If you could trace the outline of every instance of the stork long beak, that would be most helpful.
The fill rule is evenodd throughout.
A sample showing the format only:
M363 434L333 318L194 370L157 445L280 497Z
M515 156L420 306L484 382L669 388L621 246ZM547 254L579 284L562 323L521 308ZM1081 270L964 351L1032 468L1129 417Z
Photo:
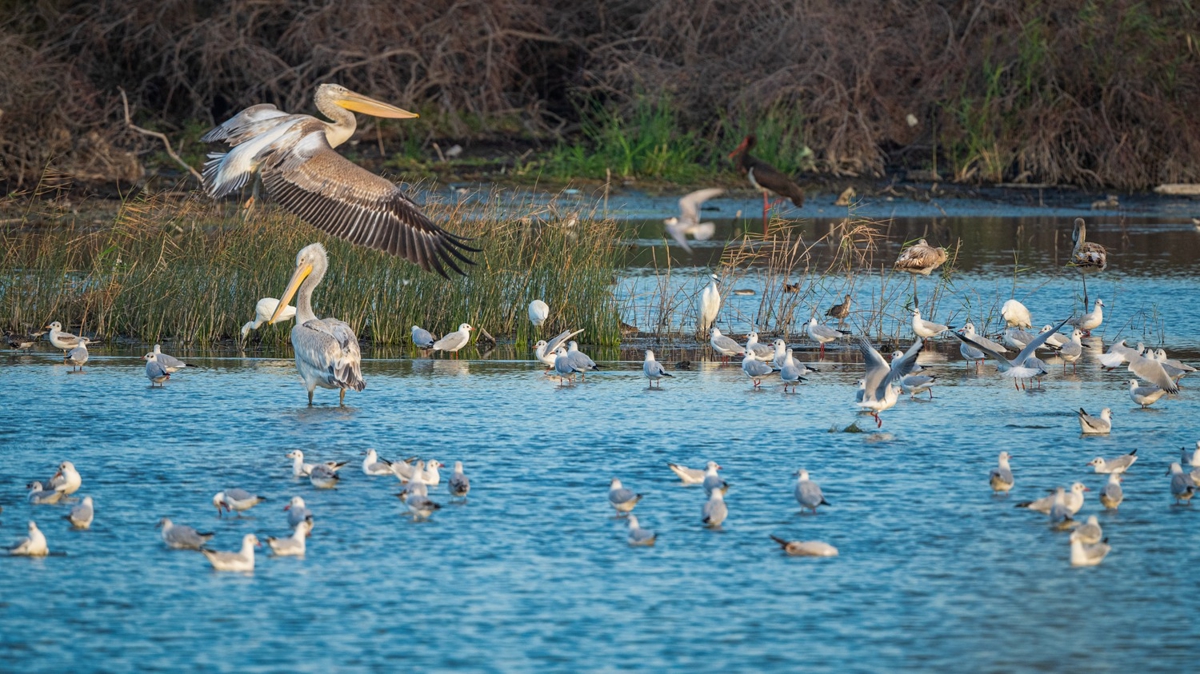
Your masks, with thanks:
M419 115L354 92L348 92L344 98L336 99L335 103L341 107L352 111L377 117L404 119L418 118Z
M298 290L302 282L312 273L313 269L312 264L304 264L297 268L290 280L286 290L282 296L276 309L269 321L271 325L275 324Z
M728 156L729 159L732 159L746 149L748 143L748 139L744 139L740 145L732 152Z

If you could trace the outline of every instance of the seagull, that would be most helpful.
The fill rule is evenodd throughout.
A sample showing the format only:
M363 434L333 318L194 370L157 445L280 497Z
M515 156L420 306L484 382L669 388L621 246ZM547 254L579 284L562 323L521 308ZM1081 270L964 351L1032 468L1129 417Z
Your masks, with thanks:
M474 329L468 323L461 323L457 331L447 334L432 344L432 351L445 351L449 353L454 354L468 344L470 337L469 332Z
M650 388L654 388L655 381L659 383L659 388L661 388L661 377L674 377L664 369L662 365L655 360L654 352L648 349L645 353L645 359L643 365L643 373L650 381Z
M994 493L998 493L1002 492L1006 494L1014 487L1015 481L1010 466L1009 462L1012 457L1005 451L1001 451L998 457L998 465L989 472L989 483Z
M742 361L741 366L745 374L752 380L754 390L760 387L762 379L776 372L770 365L757 359L757 357L748 349L746 354Z
M824 355L825 344L841 338L842 336L850 333L846 331L833 329L818 323L815 316L810 319L806 331L809 337L820 344L820 349L819 358Z
M702 521L705 526L711 528L719 528L727 517L728 513L727 507L723 499L723 491L716 489L709 494L709 498L702 507Z
M69 514L64 516L65 519L71 522L72 526L78 529L88 529L93 521L94 515L94 508L93 499L90 495L84 497L81 503L70 510Z
M1083 408L1079 408L1078 415L1082 434L1089 435L1106 435L1110 433L1112 428L1111 419L1111 410L1108 408L1104 408L1098 417L1090 416Z
M200 550L215 534L210 532L200 533L193 528L185 525L176 525L168 518L164 517L160 519L156 526L161 529L161 538L168 547L175 549Z
M411 466L405 462L393 462L392 466L398 479L402 482L417 480L429 486L437 486L440 482L440 474L439 469L446 466L435 459L427 461L418 461L415 466Z
M1123 473L1131 467L1137 460L1137 450L1135 449L1129 453L1107 462L1103 457L1097 457L1085 465L1094 467L1095 474L1119 474Z
M807 367L796 362L793 355L793 349L787 348L783 366L780 370L780 377L784 385L785 393L790 384L794 392L800 381L808 381L801 375L809 371ZM782 344L782 339L776 341Z
M155 354L157 362L170 374L174 374L179 370L189 367L196 367L195 365L189 364L175 357L162 353L160 344L155 344L153 348L153 353Z
M49 330L48 340L53 346L62 350L65 359L68 352L78 346L80 341L79 337L71 333L63 332L61 323L55 321L43 327Z
M1069 513L1073 515L1081 509L1085 499L1084 492L1091 490L1081 483L1076 482L1072 484L1071 490L1064 494L1063 499ZM1056 497L1056 493L1045 497L1031 501L1018 502L1014 507L1029 509L1044 514L1049 514Z
M1098 355L1097 358L1103 367L1108 370L1114 369L1129 362L1132 357L1140 354L1140 350L1135 350L1125 345L1124 339L1110 345L1108 352Z
M1015 299L1009 299L1002 305L1001 314L1005 321L1007 326L1030 329L1032 328L1032 321L1030 312L1022 303Z
M1108 543L1102 542L1091 545L1084 545L1079 532L1073 532L1070 537L1070 547L1071 553L1070 558L1072 566L1094 566L1099 565L1112 548Z
M275 298L267 297L258 300L256 304L256 319L246 323L241 327L241 338L245 341L250 331L258 329L263 323L269 323L278 308L279 300ZM288 304L279 314L278 321L284 321L294 319L296 312L296 308Z
M712 327L710 334L710 344L715 352L721 355L724 360L728 360L730 357L738 355L745 355L746 349L734 340L726 336L722 335L718 328Z
M1048 367L1045 362L1033 356L1031 356L1026 359L1025 364L1026 367L1034 369L1035 371L1032 377L1040 389L1042 379L1049 373Z
M988 347L999 353L1007 353L1008 349L1003 345L997 343L977 334L976 329L973 323L968 322L961 328L961 332L975 342ZM966 342L960 342L960 352L964 359L970 361L974 361L978 372L983 361L988 357L984 352Z
M716 471L722 468L715 462L709 461L705 469L695 469L689 468L680 464L670 463L667 464L671 471L678 476L685 486L692 486L704 483L707 469L709 467L715 467Z
M78 491L82 484L81 476L71 461L62 461L59 465L56 473L47 483L48 488L62 493L69 496Z
M643 494L638 494L627 488L623 487L621 482L617 477L611 480L608 496L610 504L620 513L628 513L632 511L639 501L643 498Z
M929 392L929 399L933 400L932 387L936 380L936 375L926 375L914 374L903 377L900 381L902 392L909 394L911 399L922 392Z
M362 469L364 474L370 476L394 475L391 462L383 459L379 458L375 449L369 449L364 453L365 457L362 463Z
M1052 528L1060 531L1069 529L1077 525L1072 516L1074 514L1069 511L1065 501L1064 490L1061 486L1056 488L1052 504L1048 513L1049 518Z
M852 295L846 294L842 303L834 305L828 309L825 315L837 319L839 330L843 325L850 312L849 308L852 302Z
M1186 447L1181 448L1181 465L1189 465L1195 468L1200 468L1200 441L1196 441L1196 448L1190 456Z
M1168 359L1167 355L1165 350L1160 348L1155 351L1155 359L1162 363L1165 369L1172 368L1180 372L1178 375L1173 375L1176 379L1180 378L1188 373L1195 372L1197 369L1176 359Z
M1011 327L1007 327L1002 334L1002 340L1006 346L1017 350L1021 350L1034 339L1034 335L1022 329ZM1045 340L1048 342L1053 336L1053 334Z
M709 461L706 466L702 483L706 494L710 494L713 490L719 490L723 494L728 491L729 485L725 480L718 475L718 471L723 468L715 462Z
M782 550L789 556L822 557L832 557L838 555L838 550L831 545L820 541L790 541L771 535L770 538L781 546Z
M1188 474L1183 473L1180 463L1172 463L1168 472L1171 478L1170 488L1176 504L1184 503L1190 505L1190 499L1194 496L1196 486L1191 478Z
M1031 379L1041 368L1030 367L1026 362L1047 339L1068 321L1064 320L1051 332L1042 333L1031 339L1013 359L1009 360L999 352L984 345L980 342L959 332L952 333L961 341L970 345L982 351L996 361L1000 375L1014 380L1014 388L1019 388L1016 382L1026 379Z
M423 470L424 462L419 460L418 465L419 471L408 481L404 485L396 496L406 503L409 498L416 496L428 496L428 486L423 479Z
M309 472L309 478L312 485L318 489L331 489L336 487L341 478L337 473L337 469L329 467L327 464L316 464Z
M443 506L432 501L424 494L410 494L405 501L407 507L414 520L419 520L428 519L434 511L438 510Z
M285 538L267 537L267 541L275 556L304 556L306 552L306 540L312 524L308 521L302 521L295 527L291 536Z
M556 352L554 371L556 375L560 380L560 386L563 385L564 379L572 383L575 374L584 372L573 363L565 348L559 347Z
M680 215L676 217L671 217L664 220L665 228L678 244L688 252L692 252L687 240L687 235L691 235L697 240L708 240L715 234L715 225L711 222L699 222L699 207L706 201L723 193L725 189L717 188L708 188L691 192L679 200Z
M242 548L239 552L216 551L205 548L200 549L215 570L222 571L250 572L254 570L255 562L254 547L261 547L261 543L254 534L246 534L243 538Z
M773 359L775 351L773 347L759 342L759 336L756 331L752 331L748 336L748 340L745 349L746 354L753 354L755 358L765 362Z
M448 482L448 490L451 496L459 498L465 498L468 494L470 490L470 482L468 477L464 474L462 461L455 461L452 475Z
M1078 535L1081 542L1085 544L1092 544L1099 543L1103 538L1103 531L1098 521L1098 517L1094 515L1090 515L1085 524L1078 527L1074 532Z
M712 273L710 283L704 290L701 295L700 309L699 314L700 318L699 329L701 333L707 331L715 322L720 310L722 300L719 287L719 277Z
M536 327L542 326L548 318L549 312L549 306L543 301L539 299L534 299L528 306L528 313L531 323Z
M566 344L571 337L583 332L583 329L573 331L567 330L552 339L548 342L544 340L539 340L535 345L535 349L536 357L551 370L554 366L554 362L557 356L556 352L558 348Z
M1059 355L1063 362L1063 370L1065 373L1065 367L1067 363L1071 363L1073 367L1073 372L1077 372L1076 368L1077 362L1082 355L1083 349L1081 339L1083 335L1082 331L1077 328L1072 331L1071 339L1060 347Z
M1167 393L1172 394L1178 393L1179 389L1178 385L1164 369L1162 363L1155 359L1139 354L1129 353L1129 359L1128 370L1143 380L1162 389Z
M568 342L567 355L571 364L581 373L581 379L585 379L586 371L595 370L601 370L592 359L578 349L578 345L576 341L572 340Z
M30 520L27 525L28 532L26 537L17 541L9 550L9 554L13 556L46 556L49 552L48 546L45 536L38 528L34 521Z
M161 386L170 379L170 373L162 365L158 360L158 356L152 352L147 354L142 358L146 361L145 374L151 383L151 388L155 385Z
M916 364L916 360L924 342L918 337L901 358L894 359L890 366L867 340L861 337L858 340L859 349L863 356L866 373L862 399L857 406L870 410L877 423L878 428L883 424L878 414L896 405L901 390L899 380L911 373Z
M629 545L634 546L654 546L657 535L654 531L641 528L635 515L630 514L628 517L628 533L627 540Z
M66 356L66 363L72 366L72 371L83 371L83 367L89 359L89 354L87 348L87 344L91 341L85 337L79 337L77 345L68 352Z
M293 476L296 478L308 476L314 466L314 464L304 462L304 455L302 451L297 449L291 451L284 456L293 460Z
M1086 335L1090 336L1092 330L1096 329L1103 323L1103 309L1105 305L1102 300L1098 299L1094 301L1094 307L1092 311L1084 314L1080 317L1071 321L1071 324L1083 330Z
M414 345L420 349L428 350L433 348L435 341L431 333L413 324L411 331L411 338Z
M241 517L241 512L245 511L266 500L265 497L258 496L239 488L231 488L213 495L212 503L217 509L220 517L223 507L226 511L237 512Z
M915 334L919 337L925 339L933 338L953 329L953 327L936 323L922 319L919 308L913 308L912 326Z
M302 522L308 521L310 532L314 522L314 516L311 510L308 509L303 498L299 496L293 496L288 504L284 506L283 510L288 512L288 518L289 526L295 528Z
M51 505L59 503L65 495L64 492L51 489L45 489L40 481L34 481L27 484L28 493L27 500L31 505Z
M1102 505L1107 509L1115 511L1123 500L1123 491L1120 485L1122 478L1121 473L1110 473L1108 481L1099 494L1099 499Z
M1045 341L1045 346L1055 350L1060 350L1069 340L1064 338L1060 333L1055 332ZM1053 327L1047 324L1043 326L1039 333L1039 334L1053 331Z
M794 488L794 496L801 506L810 510L813 515L817 514L819 505L831 505L826 500L819 485L809 479L809 472L801 467L794 475L798 479Z

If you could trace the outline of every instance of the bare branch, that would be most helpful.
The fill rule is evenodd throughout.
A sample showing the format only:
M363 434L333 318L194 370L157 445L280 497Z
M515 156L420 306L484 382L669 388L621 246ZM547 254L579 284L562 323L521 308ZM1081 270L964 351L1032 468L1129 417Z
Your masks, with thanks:
M159 139L164 145L166 152L174 161L185 169L203 186L203 180L201 174L180 158L173 149L169 140L165 134L142 128L132 123L126 93L123 88L119 88L120 94L122 99L125 123L132 130L138 133Z

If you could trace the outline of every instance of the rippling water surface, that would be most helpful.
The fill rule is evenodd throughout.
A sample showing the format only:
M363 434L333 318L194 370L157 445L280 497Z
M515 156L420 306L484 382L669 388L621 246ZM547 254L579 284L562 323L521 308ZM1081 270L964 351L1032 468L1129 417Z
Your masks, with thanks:
M785 396L776 383L754 392L738 366L699 363L649 392L637 362L609 361L585 383L563 388L529 361L368 359L363 368L369 387L338 410L335 393L318 389L318 407L309 409L290 360L201 355L162 389L148 389L137 349L98 347L84 374L70 374L45 344L31 356L0 357L6 400L0 407L0 540L21 538L28 518L39 522L55 554L45 559L0 558L0 656L20 671L160 670L565 670L827 671L1064 669L1114 671L1181 668L1194 662L1199 506L1173 507L1164 472L1199 437L1194 385L1144 411L1126 395L1128 372L1103 373L1089 354L1075 374L1054 362L1043 391L1015 391L987 367L977 375L947 343L920 360L940 378L932 400L903 401L885 414L881 433L853 410L853 389L862 367L835 349L832 368ZM273 559L261 552L254 574L214 573L200 554L165 549L153 524L162 516L217 534L211 547L234 550L243 534L287 535L285 502L297 493L305 498L318 521L305 559ZM1166 314L1165 345L1191 357L1200 332L1194 312L1178 304L1200 297L1190 261L1170 274L1117 269L1088 287L1094 296L1113 297L1105 335L1110 340L1150 297ZM388 458L412 456L464 462L474 488L465 504L450 503L442 485L431 495L446 506L425 523L404 517L395 479L362 475L360 453L371 446ZM1066 535L1049 531L1044 517L1012 506L1079 479L1092 488L1080 517L1097 513L1114 550L1099 568L1072 569ZM93 529L75 533L61 518L67 506L27 506L23 483L49 477L62 459L73 460L97 506ZM720 532L701 527L702 489L682 486L666 467L668 460L698 467L710 458L725 466L730 517ZM634 512L661 536L656 548L631 549L605 495L613 476L646 496ZM1124 481L1126 500L1118 513L1103 513L1094 495L1106 480L1083 465L1096 456L1113 457L1137 449L1140 458ZM291 476L287 452L298 447L312 460L350 460L339 488L322 492ZM1071 309L1072 277L1028 276L1030 308L1048 318ZM799 515L790 473L807 468L833 505L817 516ZM217 518L210 497L236 485L269 498L243 518ZM1000 450L1011 451L1018 486L1008 498L991 496L986 476ZM839 558L787 559L769 537L831 542ZM1081 439L1074 409L1114 411L1113 435ZM1000 297L1012 282L986 265L965 271L959 282ZM943 299L940 311L954 312L962 299ZM699 284L700 263L680 281ZM856 421L870 433L836 432Z

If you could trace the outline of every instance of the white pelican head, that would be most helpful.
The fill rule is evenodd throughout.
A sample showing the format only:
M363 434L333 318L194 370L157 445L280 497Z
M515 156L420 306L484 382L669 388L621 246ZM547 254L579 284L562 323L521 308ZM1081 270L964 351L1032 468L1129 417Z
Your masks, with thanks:
M325 248L319 243L313 243L302 249L297 255L295 270L286 289L269 321L273 325L280 319L284 309L295 295L305 280L313 276L312 282L307 285L316 286L324 275L328 265L328 260Z
M322 102L327 102L347 110L382 118L410 119L420 117L416 114L352 91L340 85L327 83L319 86L314 99L319 107Z

